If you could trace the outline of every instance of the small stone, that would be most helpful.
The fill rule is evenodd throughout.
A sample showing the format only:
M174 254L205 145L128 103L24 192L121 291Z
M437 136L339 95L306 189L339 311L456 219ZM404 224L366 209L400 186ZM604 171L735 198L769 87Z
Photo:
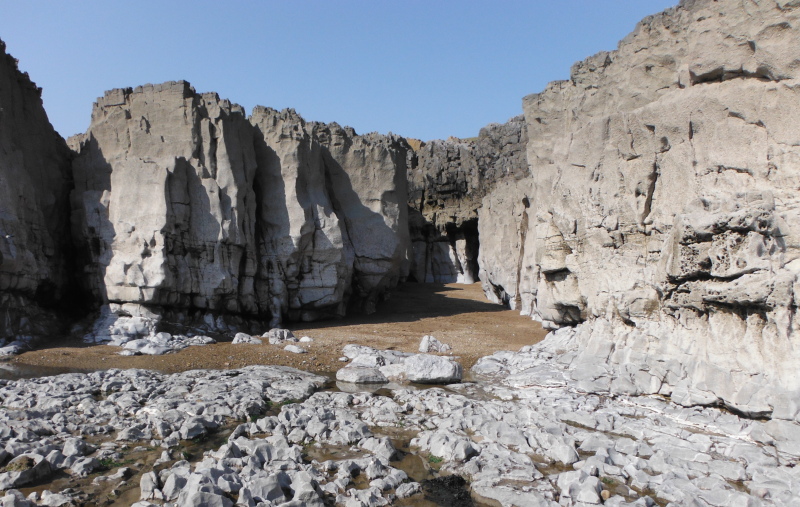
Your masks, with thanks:
M262 340L258 338L245 333L237 333L234 338L232 344L251 344L258 345L262 344Z
M419 348L419 352L424 353L445 353L450 351L451 347L448 345L443 343L431 335L427 335L422 338Z

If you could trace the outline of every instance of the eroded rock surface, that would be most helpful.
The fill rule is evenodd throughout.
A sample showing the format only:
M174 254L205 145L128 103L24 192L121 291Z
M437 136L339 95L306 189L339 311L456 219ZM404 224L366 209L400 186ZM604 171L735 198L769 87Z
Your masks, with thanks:
M2 382L0 393L4 407L0 415L0 458L9 464L0 473L0 485L5 489L21 486L19 477L36 475L48 493L31 493L27 498L10 489L2 501L16 505L51 505L57 501L83 503L112 498L142 507L150 505L256 505L267 500L275 505L389 505L404 497L419 504L426 495L426 481L451 476L473 499L505 505L689 505L794 505L798 501L800 434L781 421L753 421L715 408L679 406L660 397L612 397L576 392L563 373L564 362L529 346L517 353L503 352L483 359L473 370L479 381L423 390L390 384L379 393L317 391L327 379L289 368L254 367L225 371L192 371L168 376L141 370L119 370Z
M18 67L15 59L6 53L5 44L0 40L0 311L4 316L0 325L0 339L22 339L49 334L58 331L58 323L47 310L59 303L69 285L68 262L71 253L69 227L70 153L64 141L52 127L42 106L41 91Z
M491 124L481 129L478 138L464 140L453 138L422 143L415 152L410 153L408 174L409 188L410 225L414 251L412 275L418 282L458 283L473 283L478 280L478 252L479 248L477 214L482 199L494 185L503 180L515 181L527 175L527 163L525 158L526 128L523 117L519 116L504 124Z
M66 500L63 504L95 502L109 493L105 485L110 483L117 492L130 488L126 480L135 475L143 490L160 485L157 478L153 481L148 469L164 462L189 463L181 460L192 457L186 449L187 441L193 440L196 444L250 417L267 412L273 404L305 398L325 384L326 378L285 367L256 366L227 371L196 370L172 375L165 375L143 370L111 370L86 374L71 374L1 383L0 394L3 404L0 420L2 450L0 459L8 462L0 473L0 488L6 489L23 486L32 481L58 480L53 474L68 475L74 482L91 476L80 488L66 488L61 492ZM31 503L16 503L12 505L56 505L49 495L34 493ZM155 446L165 449L160 458L155 459Z
M309 320L331 315L343 315L348 306L370 311L383 292L407 276L409 260L405 175L406 143L400 138L375 134L358 137L352 129L306 122L294 112L257 107L249 120L240 107L211 93L197 94L186 81L108 91L95 105L89 132L70 140L78 154L74 162L75 188L72 195L74 234L81 244L89 288L100 302L112 305L104 313L125 319L137 313L153 313L156 327L161 322L193 324L206 331L227 331L230 325L218 320L220 315L263 317L275 325L283 318Z
M797 321L798 209L798 76L799 9L791 2L719 2L684 1L677 7L644 19L614 52L603 52L573 66L570 80L551 83L543 92L524 98L531 178L518 185L499 186L485 199L481 214L481 277L490 298L508 303L551 327L578 326L550 349L571 352L576 365L609 364L612 392L669 394L686 405L722 403L747 413L794 419L797 411L784 409L800 388Z

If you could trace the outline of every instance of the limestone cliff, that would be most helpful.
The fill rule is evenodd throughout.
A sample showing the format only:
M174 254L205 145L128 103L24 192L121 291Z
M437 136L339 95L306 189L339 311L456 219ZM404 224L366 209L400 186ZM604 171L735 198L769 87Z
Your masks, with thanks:
M478 241L477 210L488 191L501 181L520 179L528 174L525 150L527 138L524 118L520 115L503 124L491 124L481 129L478 138L464 140L455 138L425 142L410 155L408 176L411 229L414 252L413 277L421 282L457 282L472 283L478 279Z
M496 238L491 248L482 240L480 262L486 291L490 298L504 301L552 327L573 326L549 340L554 349L573 351L562 359L586 389L630 393L661 393L687 405L723 403L742 412L792 419L797 416L796 404L785 403L800 390L797 308L800 266L800 201L796 192L800 181L799 96L800 9L796 2L770 1L753 2L693 0L643 20L614 52L603 52L573 66L570 80L551 83L543 92L526 97L523 102L528 134L527 154L531 177L520 185L499 187L485 200L480 215L481 238Z
M0 312L3 316L0 326L0 339L42 335L54 332L58 324L41 307L51 308L59 303L68 285L67 263L70 255L68 199L70 185L69 160L70 154L63 139L52 128L42 105L41 92L26 74L19 71L16 60L5 52L5 44L0 40Z
M284 317L307 320L344 313L349 302L369 311L379 297L407 274L407 219L397 205L405 202L405 143L398 138L376 135L361 136L337 126L308 124L291 110L281 112L259 107L248 120L241 108L211 93L197 94L186 81L109 91L95 105L89 132L71 141L78 153L74 163L75 189L72 195L74 236L82 240L89 285L99 302L110 303L109 317L139 317L204 323L208 327L224 327L219 315L264 318L275 325ZM365 244L365 238L381 238L381 243Z

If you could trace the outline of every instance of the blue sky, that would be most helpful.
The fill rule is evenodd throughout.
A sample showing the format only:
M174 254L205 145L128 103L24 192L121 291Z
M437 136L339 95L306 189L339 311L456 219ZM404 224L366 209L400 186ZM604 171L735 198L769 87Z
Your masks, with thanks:
M93 101L107 89L182 79L190 81L198 92L214 91L249 110L256 105L295 109L307 119L351 125L360 133L376 131L424 139L476 136L482 126L521 114L521 97L542 90L548 81L568 78L571 64L601 50L611 50L644 17L676 4L678 0L525 0L483 1L294 0L272 1L88 1L0 0L0 37L43 92L44 105L55 128L65 137L87 129Z

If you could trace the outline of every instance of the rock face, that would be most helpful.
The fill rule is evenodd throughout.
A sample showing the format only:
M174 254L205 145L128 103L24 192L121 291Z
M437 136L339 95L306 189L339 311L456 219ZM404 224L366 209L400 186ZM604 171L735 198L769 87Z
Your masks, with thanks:
M479 223L482 238L496 238L481 244L481 276L489 298L504 301L552 327L578 325L560 335L558 349L573 350L572 372L605 362L611 366L594 388L629 393L661 393L683 404L723 403L744 412L792 419L795 414L777 413L787 395L800 389L796 293L800 269L797 190L800 178L798 123L798 54L800 11L795 2L719 2L696 0L644 19L614 52L598 54L573 66L570 81L553 82L541 93L524 98L531 178L516 186L502 185L484 200Z
M41 308L51 306L60 299L67 287L67 265L70 254L69 222L70 154L65 142L53 129L42 106L41 92L27 75L19 71L16 60L5 52L5 44L0 42L0 311L4 316L0 329L0 339L46 334L53 331L53 322Z
M218 314L265 317L275 326L282 317L307 320L344 313L349 302L369 311L382 293L407 275L409 243L404 209L406 144L399 138L376 135L360 136L337 125L307 124L293 110L279 111L258 107L249 120L240 107L211 93L197 94L186 81L109 91L95 105L88 132L70 141L78 154L74 162L73 234L81 239L90 290L118 316L132 315L130 306L143 305L172 320L190 319L210 327L225 327L214 319Z
M256 147L259 169L255 187L259 206L259 279L260 300L268 299L272 314L289 314L291 318L309 320L333 308L336 314L343 314L349 298L364 310L371 311L383 291L408 275L410 243L407 226L405 168L407 145L400 137L375 135L357 136L352 129L333 124L307 123L291 109L281 112L266 108L255 108L251 120L256 130Z
M408 178L409 188L410 226L414 251L413 277L421 282L459 283L474 283L478 278L478 246L477 211L484 196L497 183L504 180L517 180L528 174L525 150L527 131L523 116L518 116L503 124L491 124L483 128L477 138L465 140L451 138L445 141L437 140L424 143L414 152L410 153Z

